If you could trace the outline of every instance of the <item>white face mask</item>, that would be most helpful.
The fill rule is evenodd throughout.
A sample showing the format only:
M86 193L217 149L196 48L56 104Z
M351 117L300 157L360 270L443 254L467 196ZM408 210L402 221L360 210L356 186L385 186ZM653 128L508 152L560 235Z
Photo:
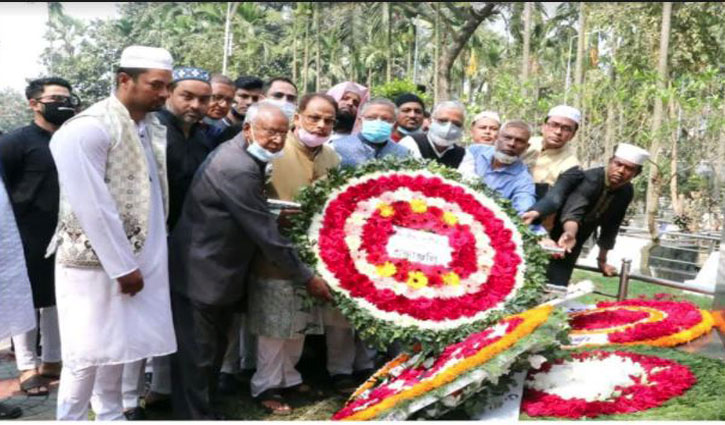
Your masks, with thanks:
M461 139L463 133L462 128L450 122L443 124L435 120L432 121L428 134L436 145L448 147L454 144Z
M296 109L296 105L283 99L269 99L265 101L276 106L280 108L291 124Z
M516 156L512 156L504 153L498 150L494 150L494 158L503 164L509 165L515 162L519 158Z

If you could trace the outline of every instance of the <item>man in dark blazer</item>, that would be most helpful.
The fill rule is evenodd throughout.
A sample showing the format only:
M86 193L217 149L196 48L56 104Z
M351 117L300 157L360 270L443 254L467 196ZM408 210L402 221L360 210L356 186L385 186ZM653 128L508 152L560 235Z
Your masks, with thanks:
M259 255L296 278L296 284L304 284L311 295L328 301L332 298L326 283L303 264L292 244L279 234L276 219L268 210L263 192L266 167L271 160L281 155L290 122L277 106L264 102L250 107L245 120L243 134L247 144L237 137L219 146L202 165L187 194L180 218L171 236L170 247L170 270L174 321L177 337L178 351L172 362L173 401L175 416L180 419L218 419L212 407L216 382L226 346L226 337L233 313L238 310L245 297L248 274L253 256Z

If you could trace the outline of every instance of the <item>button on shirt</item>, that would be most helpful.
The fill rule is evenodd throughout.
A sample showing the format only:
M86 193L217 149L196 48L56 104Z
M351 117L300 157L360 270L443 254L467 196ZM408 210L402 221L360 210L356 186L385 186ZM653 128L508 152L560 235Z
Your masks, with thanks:
M473 145L468 148L470 155L466 157L458 170L465 176L477 175L482 182L505 198L511 201L515 210L520 213L527 211L535 202L535 192L533 180L526 166L519 160L509 165L494 169L493 164L494 147L485 145Z

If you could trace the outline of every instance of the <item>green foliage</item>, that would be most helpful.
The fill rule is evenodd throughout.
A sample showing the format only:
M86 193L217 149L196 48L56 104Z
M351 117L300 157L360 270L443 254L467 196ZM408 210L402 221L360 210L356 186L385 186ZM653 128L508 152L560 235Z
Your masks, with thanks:
M426 104L426 108L431 109L433 105L431 104L432 100L430 94L420 90L418 86L411 80L407 79L396 79L382 85L374 87L372 91L373 97L381 97L393 100L402 93L413 93L421 97Z
M6 133L23 126L28 125L32 118L32 114L23 93L9 88L0 90L0 132Z

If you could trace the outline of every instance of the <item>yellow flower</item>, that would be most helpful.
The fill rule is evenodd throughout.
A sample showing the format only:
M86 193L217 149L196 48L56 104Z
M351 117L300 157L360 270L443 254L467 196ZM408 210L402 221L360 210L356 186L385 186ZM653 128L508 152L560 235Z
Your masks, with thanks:
M415 289L419 289L424 287L428 285L428 280L425 274L421 272L418 271L414 272L409 272L408 277L407 284L411 287Z
M380 215L383 217L388 218L393 216L395 212L392 206L386 203L379 203L377 207L380 211Z
M454 272L449 272L451 273L447 273L442 276L443 280L447 285L458 286L460 283L460 278L458 274Z
M397 270L394 264L390 262L385 262L384 264L376 266L376 270L378 275L382 277L390 277L396 274Z
M442 218L444 222L450 226L453 226L457 224L458 220L457 216L454 214L450 212L444 212Z
M427 205L425 201L426 200L414 199L410 201L410 205L413 212L418 213L425 213L427 210Z

